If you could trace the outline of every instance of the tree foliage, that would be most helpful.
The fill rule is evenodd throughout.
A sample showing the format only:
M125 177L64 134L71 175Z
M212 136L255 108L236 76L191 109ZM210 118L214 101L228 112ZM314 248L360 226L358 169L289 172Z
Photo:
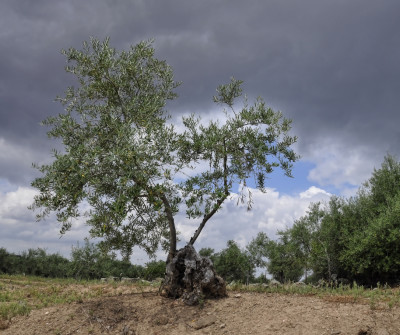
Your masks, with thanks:
M333 197L325 204L317 203L311 204L306 215L295 221L292 227L278 234L282 236L278 242L272 241L268 245L270 249L268 271L276 277L280 269L287 265L293 269L300 266L303 270L307 279L307 271L312 271L314 280L323 279L344 278L364 284L374 285L378 282L393 284L400 280L400 173L400 164L393 156L387 155L380 169L375 169L371 177L359 190L357 195L348 199ZM285 264L288 255L292 255L292 265Z
M393 156L387 155L380 169L375 169L371 177L362 187L352 208L355 217L359 217L359 223L355 225L356 229L361 227L361 232L346 227L341 258L344 269L355 277L368 282L385 282L394 283L400 280L400 247L398 242L400 237L400 164Z
M89 280L94 280L109 276L118 277L142 278L150 280L161 277L165 270L165 262L161 261L153 261L146 264L145 266L133 264L126 260L119 260L112 254L104 254L99 245L96 245L86 240L82 246L78 245L73 247L69 259L57 254L48 254L45 249L40 248L36 249L29 249L19 254L10 253L4 248L0 248L0 274L23 274L43 277L62 278L71 278Z
M154 280L158 278L162 278L164 277L166 264L165 261L160 260L158 261L152 261L147 263L143 272L143 278L147 280Z
M254 275L256 266L255 260L247 250L242 250L236 242L230 239L227 243L226 248L216 253L213 248L203 248L198 251L201 256L210 258L214 264L216 272L228 282L235 281L243 283L247 283L254 280Z
M199 117L193 115L183 118L185 130L179 134L169 120L170 116L165 107L167 101L176 97L175 89L180 84L174 81L171 68L163 61L156 59L150 42L142 42L127 51L118 52L110 46L108 38L102 42L93 39L84 43L82 51L72 48L63 51L68 63L66 71L76 76L78 87L69 87L64 96L57 99L65 107L65 112L45 119L44 124L50 126L49 136L61 140L64 147L63 152L54 151L54 162L36 167L44 174L31 183L38 191L31 209L41 209L38 220L55 211L63 233L70 229L75 219L85 215L91 236L101 238L104 250L121 250L126 257L136 244L152 255L160 244L169 249L169 260L175 255L177 236L174 217L179 210L184 209L188 218L198 220L198 228L188 243L193 244L210 218L220 209L236 184L243 185L240 199L251 207L250 193L246 193L246 182L252 177L263 192L266 176L279 166L290 177L292 165L298 158L291 148L297 137L289 135L291 121L266 106L261 97L251 105L245 100L239 112L235 108L236 100L242 96L241 81L234 79L228 84L219 86L214 101L224 107L225 121L215 120L204 126ZM204 161L210 166L207 171L195 172ZM190 168L194 170L189 176L183 172Z
M76 76L79 87L69 87L64 98L56 98L65 108L65 113L46 119L43 123L53 128L48 132L49 137L62 139L65 151L61 152L54 151L54 160L52 164L37 166L43 175L31 184L41 192L35 199L33 208L43 208L38 218L44 217L55 210L63 234L70 228L73 220L83 215L79 205L86 201L90 207L86 221L91 227L91 235L104 238L104 243L130 255L133 245L139 245L151 254L158 246L159 241L168 236L168 226L160 202L161 194L169 194L171 190L165 175L174 158L170 153L175 151L176 137L172 127L165 124L166 116L163 109L167 100L177 97L173 91L178 85L173 79L172 71L167 64L154 58L154 51L148 42L140 43L128 51L119 53L109 46L109 41L100 42L92 38L89 44L85 42L82 51L72 49L62 51L68 62L66 71ZM168 213L175 213L178 201L175 192L169 199Z
M271 240L266 244L266 249L268 257L267 270L274 278L280 282L297 282L301 278L303 271L301 260L298 253L298 249L296 249L294 244L290 243L290 235L286 232L277 232L280 236L278 241Z
M247 246L246 248L249 256L253 264L257 267L265 267L267 264L266 259L268 256L268 250L267 246L270 241L268 237L265 233L261 232L257 234L257 235Z
M220 252L215 255L214 259L214 263L217 273L229 282L232 281L239 281L243 283L247 283L254 275L255 267L250 258L248 254L240 249L236 242L230 239L227 243L227 247Z

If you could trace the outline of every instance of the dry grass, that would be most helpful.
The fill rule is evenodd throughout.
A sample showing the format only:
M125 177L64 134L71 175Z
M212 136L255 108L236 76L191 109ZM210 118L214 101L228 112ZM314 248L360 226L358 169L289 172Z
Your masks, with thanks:
M71 279L57 279L26 276L20 276L0 275L0 319L6 320L18 315L27 315L33 309L38 309L59 304L68 304L74 302L82 302L92 298L103 296L113 296L120 295L122 291L128 287L135 286L136 290L141 291L146 290L146 284L115 283L105 284L98 281L79 281Z
M72 279L55 279L26 276L18 276L0 275L0 319L8 320L17 315L27 315L33 309L38 309L59 304L69 304L73 302L83 302L96 297L108 297L117 296L125 293L155 291L157 287L152 287L147 284L135 283L101 283L97 281L79 281ZM356 285L348 286L317 288L310 285L299 285L289 284L277 286L250 285L235 284L227 287L230 290L240 292L276 293L287 295L318 296L324 300L332 302L369 304L372 309L392 308L400 305L400 292L399 288L380 287L371 289Z
M391 288L387 286L379 286L373 289L359 286L355 282L352 286L348 285L333 287L324 287L320 288L310 285L305 285L287 284L275 286L252 285L248 286L240 284L236 284L227 288L234 291L270 293L289 294L294 294L306 296L317 296L327 301L343 303L354 303L369 304L372 309L392 308L396 306L400 306L400 288Z

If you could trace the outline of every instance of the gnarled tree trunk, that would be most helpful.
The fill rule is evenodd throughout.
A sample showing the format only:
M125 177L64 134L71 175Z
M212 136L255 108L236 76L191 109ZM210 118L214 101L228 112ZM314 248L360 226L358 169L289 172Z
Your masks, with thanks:
M209 258L201 257L196 251L193 246L189 244L177 251L173 259L169 259L166 268L166 272L161 295L174 298L182 298L186 304L191 305L198 304L202 299L209 298L218 298L227 296L225 282L221 277L217 275L214 269L213 264Z

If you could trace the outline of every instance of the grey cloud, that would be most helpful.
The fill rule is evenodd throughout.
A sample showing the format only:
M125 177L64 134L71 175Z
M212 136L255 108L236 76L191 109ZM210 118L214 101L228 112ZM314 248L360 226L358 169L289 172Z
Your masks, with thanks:
M107 1L8 1L0 3L0 48L0 137L10 142L25 146L32 156L39 156L51 146L39 122L49 115L61 112L61 106L52 102L57 95L63 93L72 80L63 70L65 60L59 52L61 48L78 47L91 36L102 38L110 35L112 44L118 48L125 48L144 39L155 38L156 55L174 66L176 80L184 81L179 89L180 99L168 105L171 111L178 114L189 111L208 111L213 108L211 99L217 85L227 81L231 75L245 81L245 90L251 98L261 95L274 107L293 119L294 130L299 137L299 149L303 156L313 159L313 148L322 138L355 147L370 146L377 151L399 153L398 142L400 136L396 126L400 118L397 110L399 103L400 70L398 64L400 53L400 22L398 18L400 2L390 0L382 2L360 0L348 1L222 1ZM20 178L13 176L12 167L3 163L0 178L12 179L16 183L25 183L32 172L22 171Z

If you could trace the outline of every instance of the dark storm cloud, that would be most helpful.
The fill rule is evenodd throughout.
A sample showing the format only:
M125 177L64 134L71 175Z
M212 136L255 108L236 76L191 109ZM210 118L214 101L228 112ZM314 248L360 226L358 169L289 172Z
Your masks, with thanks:
M63 69L65 62L59 52L61 48L78 47L91 36L102 38L110 36L112 45L119 49L149 38L155 38L156 54L173 66L177 80L184 81L179 89L180 99L169 105L172 112L209 111L213 107L211 101L217 85L226 82L232 75L245 81L245 90L250 97L261 96L294 120L294 128L300 140L299 151L310 160L316 155L315 146L321 139L353 146L366 146L376 153L390 151L398 154L399 133L396 125L400 123L398 110L399 102L400 71L398 63L400 52L400 21L398 17L400 1L325 1L321 0L291 1L177 1L77 1L23 1L7 0L0 3L0 139L3 139L0 169L0 178L6 178L16 183L26 183L33 172L30 168L32 158L37 157L36 161L44 160L51 145L39 123L45 117L63 110L52 100L72 82ZM10 153L14 149L23 147L30 153L25 159L19 159Z

